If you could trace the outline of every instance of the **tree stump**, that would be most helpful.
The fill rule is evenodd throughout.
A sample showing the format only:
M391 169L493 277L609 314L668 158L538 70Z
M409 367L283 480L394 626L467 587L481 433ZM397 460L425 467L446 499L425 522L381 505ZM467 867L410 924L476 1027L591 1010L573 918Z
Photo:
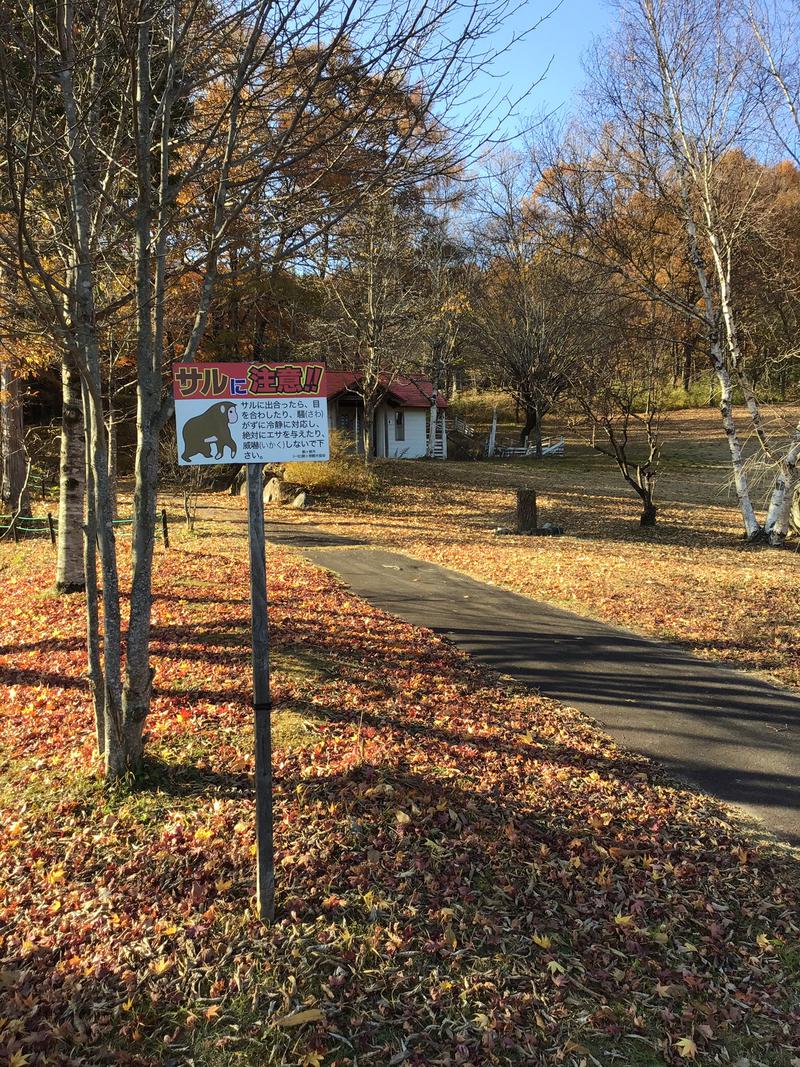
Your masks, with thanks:
M517 489L517 527L519 533L531 533L537 529L538 521L538 513L535 489Z

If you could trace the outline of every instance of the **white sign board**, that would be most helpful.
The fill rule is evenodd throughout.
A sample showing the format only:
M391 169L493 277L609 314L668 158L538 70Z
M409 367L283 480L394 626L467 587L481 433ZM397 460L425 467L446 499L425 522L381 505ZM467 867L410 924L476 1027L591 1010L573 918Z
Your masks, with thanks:
M173 365L178 458L180 465L242 464L299 461L326 461L329 457L327 403L324 387L325 367L314 363L285 362L281 363L187 363Z

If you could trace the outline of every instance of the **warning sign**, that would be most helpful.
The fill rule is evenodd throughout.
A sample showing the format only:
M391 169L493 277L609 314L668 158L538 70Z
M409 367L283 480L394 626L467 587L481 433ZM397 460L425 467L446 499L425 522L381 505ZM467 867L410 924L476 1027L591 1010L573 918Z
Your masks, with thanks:
M287 361L282 363L186 363L173 365L178 457L180 465L237 464L301 461L323 461L329 458L327 403L323 390L325 369L323 364Z

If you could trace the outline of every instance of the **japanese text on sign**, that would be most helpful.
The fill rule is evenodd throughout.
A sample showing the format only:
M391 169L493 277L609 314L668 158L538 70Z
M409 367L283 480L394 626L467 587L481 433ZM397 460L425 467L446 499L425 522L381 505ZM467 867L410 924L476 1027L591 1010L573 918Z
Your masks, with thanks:
M228 464L327 460L329 456L327 402L324 392L324 365L289 361L282 363L175 364L173 370L179 464L183 465Z

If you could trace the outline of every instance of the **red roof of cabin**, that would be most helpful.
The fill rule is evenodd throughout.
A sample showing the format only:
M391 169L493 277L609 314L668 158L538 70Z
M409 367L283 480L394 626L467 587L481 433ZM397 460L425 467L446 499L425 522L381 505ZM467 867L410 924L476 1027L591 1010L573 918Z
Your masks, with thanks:
M421 377L413 377L397 376L386 387L389 398L405 407L414 408L430 408L433 386L431 380ZM325 396L330 399L350 391L360 378L360 374L353 372L326 371L324 382ZM437 408L444 409L447 405L446 400L440 393L437 397Z

